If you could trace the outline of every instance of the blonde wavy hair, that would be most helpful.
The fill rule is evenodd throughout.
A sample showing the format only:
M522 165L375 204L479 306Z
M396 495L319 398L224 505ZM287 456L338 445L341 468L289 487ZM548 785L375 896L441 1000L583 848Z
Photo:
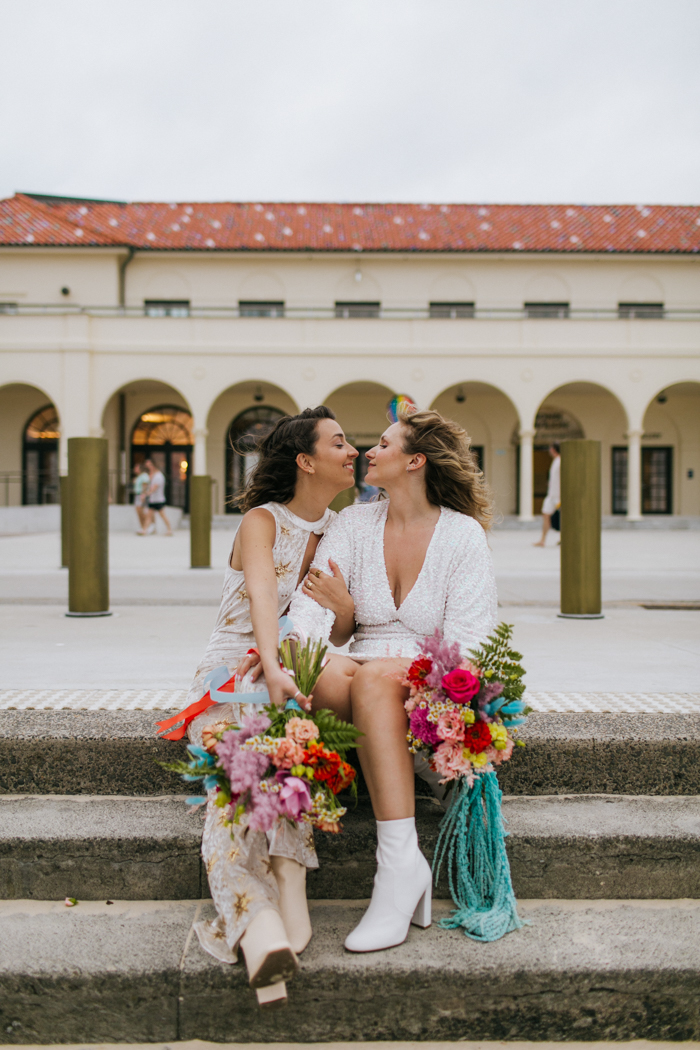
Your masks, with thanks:
M486 483L475 454L470 446L470 437L462 427L434 411L425 410L400 415L399 420L404 428L404 452L410 455L421 453L426 457L426 487L428 501L437 506L445 506L477 520L486 531L490 528L494 516L492 495Z

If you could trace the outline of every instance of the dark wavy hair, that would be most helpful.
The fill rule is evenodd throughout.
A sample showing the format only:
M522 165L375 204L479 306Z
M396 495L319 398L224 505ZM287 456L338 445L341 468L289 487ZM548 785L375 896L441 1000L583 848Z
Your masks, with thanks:
M286 416L278 420L270 433L260 440L256 448L259 458L245 489L240 495L230 501L244 513L267 502L288 503L294 498L297 476L296 457L301 453L313 455L317 446L319 420L337 418L331 409L322 405L315 408L306 409L296 416Z

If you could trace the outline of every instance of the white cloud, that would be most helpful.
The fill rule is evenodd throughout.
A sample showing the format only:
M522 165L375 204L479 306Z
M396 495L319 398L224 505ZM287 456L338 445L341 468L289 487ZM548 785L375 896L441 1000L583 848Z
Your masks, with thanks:
M576 0L353 0L342 4L321 0L145 0L27 0L3 7L3 37L14 45L6 49L0 74L0 196L18 190L126 199L193 200L600 201L697 202L700 170L700 84L695 48L700 32L700 3L686 0Z

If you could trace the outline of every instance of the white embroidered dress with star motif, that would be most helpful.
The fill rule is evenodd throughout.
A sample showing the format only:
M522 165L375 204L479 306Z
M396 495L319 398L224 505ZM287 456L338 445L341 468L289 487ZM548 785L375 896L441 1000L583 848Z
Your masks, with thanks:
M212 896L218 912L215 921L196 923L195 928L202 947L221 961L236 962L237 945L251 920L264 908L271 907L279 911L279 892L270 861L271 855L288 857L310 868L318 868L312 829L308 825L298 829L283 820L268 834L248 831L244 818L240 825L225 826L221 809L214 805L212 792L207 804L202 850ZM229 563L225 574L221 606L208 647L195 675L188 697L188 705L198 700L205 693L204 678L210 671L225 664L232 675L238 663L255 644L249 601L243 572L231 568ZM272 554L278 583L278 616L284 615L297 585L310 534L322 535L336 514L328 510L317 522L308 522L295 515L283 504L267 503L262 506L275 517L276 533ZM242 717L260 710L256 705L233 702L210 708L191 722L188 733L191 742L201 745L201 731L206 726L240 721ZM264 691L264 682L259 681L252 685L244 680L240 692Z

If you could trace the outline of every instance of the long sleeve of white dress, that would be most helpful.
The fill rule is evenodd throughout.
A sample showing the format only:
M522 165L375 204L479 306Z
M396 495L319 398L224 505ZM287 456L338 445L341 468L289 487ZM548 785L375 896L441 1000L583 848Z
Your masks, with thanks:
M497 621L497 596L491 557L484 529L473 518L443 507L417 581L398 609L395 606L386 571L384 555L384 528L389 501L382 501L374 504L358 504L343 511L327 531L316 552L313 565L329 573L329 557L338 564L355 604L356 629L349 655L361 661L384 657L412 658L420 652L423 640L439 629L448 640L459 643L464 655L491 632ZM335 617L297 589L291 604L290 615L295 624L312 637L328 641Z

